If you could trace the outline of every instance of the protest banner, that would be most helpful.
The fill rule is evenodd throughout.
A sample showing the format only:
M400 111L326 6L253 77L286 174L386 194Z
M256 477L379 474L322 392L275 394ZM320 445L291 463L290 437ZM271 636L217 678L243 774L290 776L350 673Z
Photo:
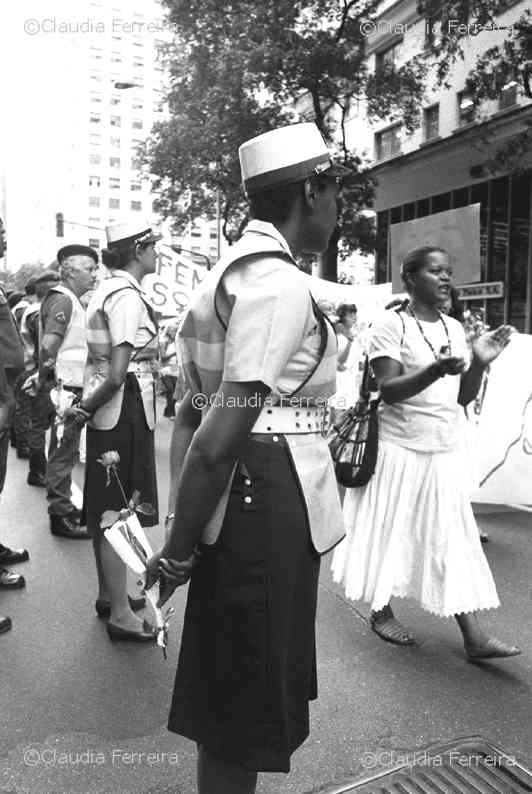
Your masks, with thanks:
M164 316L179 316L188 305L194 291L199 285L208 271L208 259L199 255L178 253L169 244L161 243L158 247L157 269L155 274L146 276L141 284L154 308Z
M476 457L475 462L479 486L472 494L472 501L480 503L515 505L532 505L532 369L525 364L532 359L532 336L515 333L508 346L490 367L485 394L476 430L474 446Z
M421 246L438 246L443 248L449 253L454 273L453 281L457 284L465 284L479 281L481 277L480 262L480 203L433 214L420 218L390 225L390 240L392 287L394 293L402 292L404 288L400 275L400 264L408 252Z

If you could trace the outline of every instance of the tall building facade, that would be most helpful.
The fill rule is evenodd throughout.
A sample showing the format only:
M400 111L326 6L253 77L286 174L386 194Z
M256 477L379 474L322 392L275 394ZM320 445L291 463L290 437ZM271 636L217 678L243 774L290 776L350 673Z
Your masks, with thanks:
M532 151L525 153L519 164L519 172L492 171L488 166L498 148L525 130L532 115L532 103L513 80L504 86L498 99L486 102L476 110L467 92L465 82L479 55L504 41L528 4L506 0L492 30L474 30L464 41L464 59L453 66L448 78L449 87L434 87L435 80L429 78L425 102L421 110L421 126L409 135L400 122L370 124L361 107L349 122L348 141L358 151L365 149L373 161L372 172L378 181L376 199L378 239L376 254L376 282L391 281L390 225L476 203L480 204L481 282L499 281L503 283L503 296L470 303L484 308L491 326L508 321L521 331L532 332ZM367 40L368 68L375 71L388 61L399 66L414 55L426 51L428 37L438 35L438 16L428 19L420 17L415 0L398 0L384 5Z
M154 123L165 118L165 74L160 47L175 34L164 22L162 7L154 0L80 0L75 5L64 0L51 0L45 9L34 0L28 0L11 30L16 56L12 69L17 75L9 101L12 134L6 166L6 213L8 244L7 267L13 271L26 262L50 263L61 245L76 241L101 249L105 242L105 225L119 220L136 218L156 221L149 175L139 164L138 151L151 132ZM218 249L217 235L207 222L198 224L202 234L193 229L181 240L172 240L215 259Z

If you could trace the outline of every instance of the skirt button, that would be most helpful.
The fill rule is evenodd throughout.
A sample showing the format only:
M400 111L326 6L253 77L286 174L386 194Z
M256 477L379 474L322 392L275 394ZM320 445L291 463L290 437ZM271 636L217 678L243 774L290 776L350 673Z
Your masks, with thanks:
M279 437L277 435L273 435L272 439L274 443L279 441Z
M251 496L248 496L244 497L244 502L248 504L250 504L252 502L252 498Z

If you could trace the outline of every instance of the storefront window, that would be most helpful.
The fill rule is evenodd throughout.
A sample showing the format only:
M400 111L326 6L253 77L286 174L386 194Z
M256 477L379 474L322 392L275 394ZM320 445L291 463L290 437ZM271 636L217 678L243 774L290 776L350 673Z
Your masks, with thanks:
M509 299L509 323L521 332L525 332L528 259L528 251L530 216L530 173L512 178L511 195L512 212L510 238Z
M388 282L387 265L388 229L388 210L377 213L377 232L375 248L376 258L376 284Z
M507 176L492 181L491 243L489 277L490 281L505 281L506 275L506 266L507 248L509 240L508 217L508 206L509 194ZM501 300L488 300L488 322L493 328L504 322L504 308L505 302Z
M480 281L484 282L488 280L487 256L487 226L488 204L488 182L484 182L472 186L471 195L471 204L480 203L480 256L481 274Z

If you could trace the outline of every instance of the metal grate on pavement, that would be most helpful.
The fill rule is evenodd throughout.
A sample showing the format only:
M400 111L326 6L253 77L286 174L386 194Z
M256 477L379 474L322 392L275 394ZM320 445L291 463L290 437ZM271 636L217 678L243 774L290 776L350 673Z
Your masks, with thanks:
M455 740L451 743L412 752L395 752L386 754L395 763L393 768L351 782L320 789L320 794L515 794L532 793L532 774L508 752L502 750L481 737L470 737ZM365 754L367 760L372 754Z

